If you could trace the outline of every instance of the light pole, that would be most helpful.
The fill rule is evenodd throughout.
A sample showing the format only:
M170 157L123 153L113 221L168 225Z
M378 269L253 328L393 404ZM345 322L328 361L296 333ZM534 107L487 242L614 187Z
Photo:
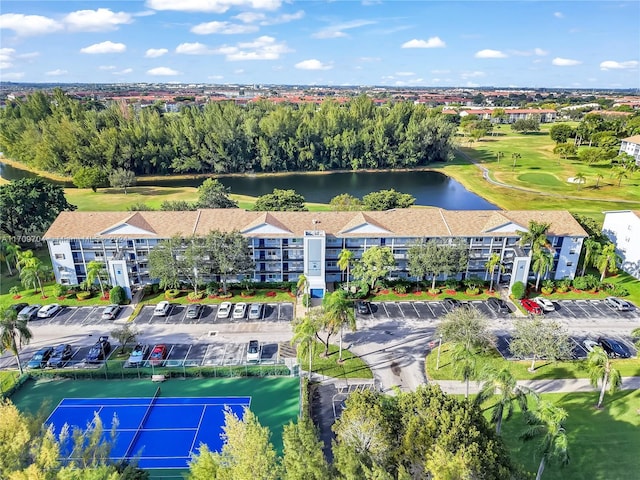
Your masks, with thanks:
M442 341L442 335L440 335L439 338L438 350L437 355L436 370L440 369L439 368L440 357Z

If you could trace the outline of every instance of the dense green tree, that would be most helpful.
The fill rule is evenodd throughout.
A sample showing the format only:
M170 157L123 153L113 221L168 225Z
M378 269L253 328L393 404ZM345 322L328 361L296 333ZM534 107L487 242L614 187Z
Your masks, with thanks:
M64 190L60 186L51 184L38 178L27 178L16 180L0 186L0 230L14 238L17 243L34 242L33 238L39 238L49 228L60 212L67 210L76 210L75 206L68 203L64 195Z
M511 124L511 129L515 132L520 132L524 133L537 132L540 130L540 122L538 116L533 118L525 119L519 119L515 121L515 122Z
M415 203L415 198L411 195L398 192L392 189L369 193L362 198L363 209L371 211L383 211L398 208L407 208L411 206Z
M272 193L263 195L257 198L253 208L254 211L308 211L304 204L305 201L303 196L297 193L292 189L287 190L279 189L274 189Z
M582 147L578 152L578 156L579 160L589 165L591 165L604 159L605 155L603 149L595 147Z
M224 186L218 179L208 178L198 187L198 195L197 208L237 208L239 203L229 198L230 189Z
M109 294L109 298L112 303L115 304L121 305L125 303L127 299L127 297L123 287L119 285L115 285L110 291Z
M432 277L432 289L435 289L435 283L439 275L453 275L462 272L466 269L468 262L468 248L463 242L446 243L430 240L426 242L417 244L411 246L408 252L408 263L410 275L414 276L420 280L430 274Z
M132 186L136 184L136 179L134 171L118 168L111 171L108 176L111 187L116 188L123 188L125 195L127 192L127 188Z
M553 153L565 159L569 157L575 156L577 153L577 148L574 144L570 143L559 143L553 148Z
M369 284L371 289L374 289L377 281L388 276L395 266L395 259L391 250L389 247L382 247L374 246L365 250L359 262L356 263L353 269L353 277L360 279Z
M283 473L282 480L324 480L330 477L329 466L323 454L323 444L318 438L317 431L309 415L305 415L295 423L291 422L284 427L283 434L283 440L284 448L282 460Z
M549 130L549 134L552 140L557 144L564 144L567 140L573 136L574 132L572 127L568 124L563 123L559 123L551 126Z
M539 359L547 359L553 361L570 358L571 356L571 346L567 332L558 322L547 320L537 317L522 319L515 320L514 325L515 329L512 340L509 345L509 350L514 356L522 358L531 358L531 364L528 370L531 372L535 372L535 362Z
M345 194L341 194L334 197L330 200L329 204L333 211L358 211L363 209L362 202L359 198L346 193Z
M21 248L18 244L11 241L9 236L3 235L5 236L0 237L0 261L5 261L9 275L13 275L12 266L15 266L18 260Z
M168 201L166 200L161 203L160 208L161 211L192 211L197 209L197 205L183 200L178 200Z
M98 188L107 186L109 183L109 177L102 167L79 167L73 174L73 183L78 188L91 188L95 193Z
M255 265L247 239L239 231L225 232L212 231L207 237L206 242L206 250L212 264L210 271L219 275L221 278L224 293L227 293L227 282L229 275L243 275L248 273L254 269Z
M135 342L140 332L137 328L128 323L127 323L120 327L115 329L111 331L111 336L118 341L121 347L121 351L124 352L127 344L131 342Z
M602 383L598 401L596 408L601 408L603 401L605 392L608 386L609 393L612 394L621 387L622 378L619 370L613 367L612 361L602 347L596 345L592 351L588 353L587 360L590 381L593 387L598 388L598 383Z

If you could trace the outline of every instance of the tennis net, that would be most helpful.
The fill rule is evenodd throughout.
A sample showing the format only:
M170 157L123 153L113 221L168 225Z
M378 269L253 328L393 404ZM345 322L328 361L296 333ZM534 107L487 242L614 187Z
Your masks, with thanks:
M161 392L161 388L159 386L155 392L145 412L125 454L125 458L129 458L136 443L142 431L144 425L147 420L154 405Z

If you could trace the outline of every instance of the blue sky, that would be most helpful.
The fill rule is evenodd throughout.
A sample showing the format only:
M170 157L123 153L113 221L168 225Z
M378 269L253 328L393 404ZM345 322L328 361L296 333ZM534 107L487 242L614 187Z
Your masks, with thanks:
M547 2L543 1L388 1L366 0L308 1L262 0L28 1L3 0L0 15L0 80L23 82L178 82L183 83L432 86L567 87L584 88L640 88L640 1Z

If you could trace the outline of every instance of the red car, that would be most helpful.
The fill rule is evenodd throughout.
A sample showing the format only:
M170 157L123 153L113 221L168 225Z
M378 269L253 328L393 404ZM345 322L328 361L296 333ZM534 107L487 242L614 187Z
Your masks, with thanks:
M540 306L534 301L529 299L521 299L521 304L525 309L528 312L535 315L539 315L542 314L542 310Z
M168 354L167 346L163 344L159 344L154 347L149 357L149 361L150 365L155 366L161 366L163 362L166 358Z

